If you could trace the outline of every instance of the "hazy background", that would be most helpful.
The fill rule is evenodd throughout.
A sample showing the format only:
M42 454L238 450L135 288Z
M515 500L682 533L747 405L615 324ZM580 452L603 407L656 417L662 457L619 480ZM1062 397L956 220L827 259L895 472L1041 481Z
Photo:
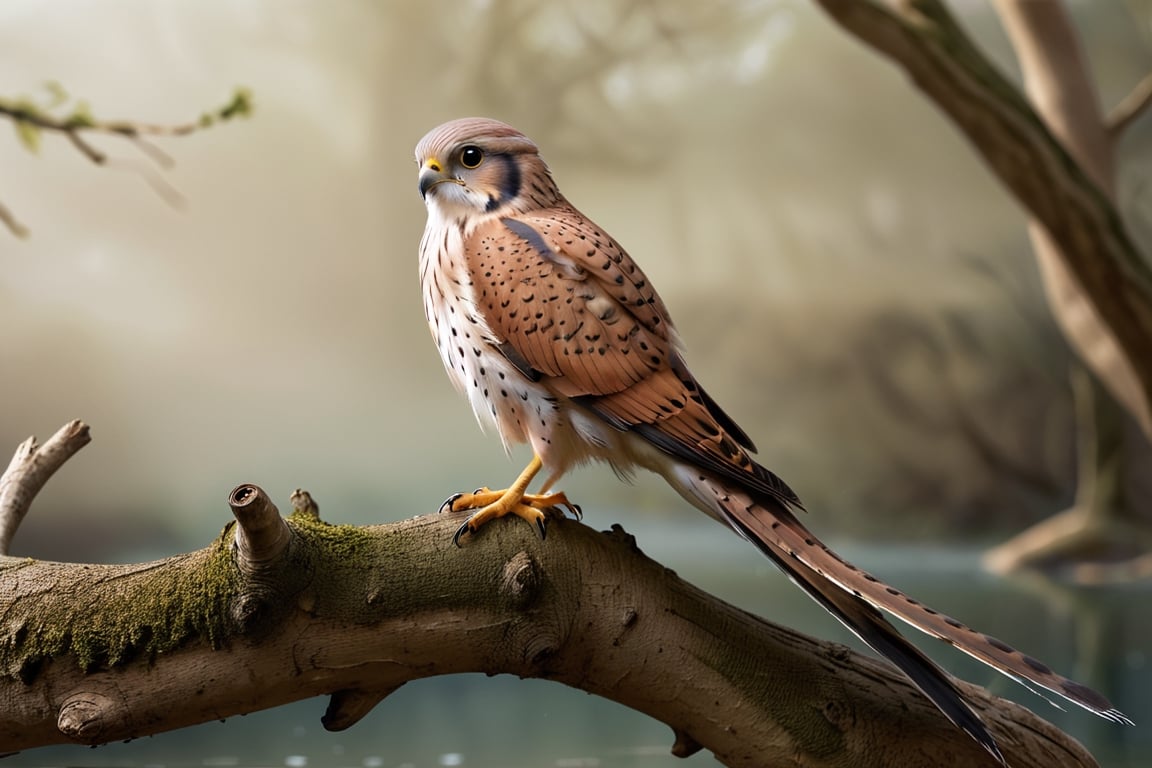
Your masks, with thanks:
M788 479L814 511L818 530L870 537L1002 536L1070 500L1072 431L1066 348L1043 303L1019 211L954 131L892 67L849 38L806 2L352 2L8 2L0 6L3 93L39 95L41 82L54 78L104 117L180 123L226 101L235 84L253 89L256 118L161 144L178 163L166 177L187 200L186 211L170 210L136 172L92 167L62 138L47 136L39 157L0 140L0 197L33 231L26 243L0 234L0 445L51 432L73 416L92 423L95 440L49 486L18 540L29 555L96 558L103 535L130 536L179 550L212 534L226 518L225 494L239 482L258 482L279 498L302 485L337 519L366 523L429 511L452 489L504 482L518 470L450 389L424 324L416 278L416 252L425 213L415 189L414 143L432 126L458 115L487 114L512 122L537 140L567 196L625 244L659 286L688 345L690 365L759 443L763 461ZM1152 31L1145 3L1073 3L1106 104L1115 103L1152 64ZM605 505L695 516L651 477L629 489L601 468L566 483L600 526ZM1136 124L1121 149L1123 199L1137 234L1149 234L1151 122ZM1006 41L984 3L957 3L987 51L1006 61ZM116 157L147 164L131 145L95 140ZM52 540L63 525L86 534L79 551Z
M1072 497L1073 436L1067 350L1042 299L1020 212L954 131L891 65L856 43L803 0L369 2L112 0L5 0L0 5L0 94L45 96L40 83L56 79L102 117L181 123L225 102L236 84L254 91L255 118L160 144L178 163L165 177L187 201L184 211L169 209L136 172L92 167L62 138L46 136L39 157L0 134L0 198L33 232L27 242L0 234L0 451L80 416L92 425L94 440L49 484L15 541L15 554L73 560L136 560L204 546L229 519L225 496L241 481L262 484L283 506L294 487L309 488L332 521L369 523L431 512L450 491L509 482L525 456L507 460L447 382L422 316L415 266L424 217L411 150L427 129L450 118L480 113L512 123L536 139L567 196L626 246L660 289L685 339L693 371L760 445L762 461L787 479L811 508L813 528L839 544L862 539L922 544L991 543L1067 505ZM707 530L709 552L722 559L741 545L647 476L630 488L600 466L563 483L593 526ZM1071 2L1107 107L1152 68L1152 12L1148 0ZM1146 251L1152 229L1152 119L1133 125L1120 149L1122 207ZM970 31L1015 77L1006 41L985 2L954 2ZM704 568L691 547L668 547L660 558L676 569ZM111 155L148 165L127 143L95 139Z

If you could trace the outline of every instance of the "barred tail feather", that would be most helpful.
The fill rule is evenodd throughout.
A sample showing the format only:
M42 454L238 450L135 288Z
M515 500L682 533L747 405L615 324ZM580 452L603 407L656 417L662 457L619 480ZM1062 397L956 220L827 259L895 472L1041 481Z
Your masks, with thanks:
M729 517L728 521L736 530L751 541L795 583L864 642L900 669L936 706L950 721L976 741L1002 765L1007 765L994 738L978 715L968 704L950 677L907 640L872 606L843 591L807 569L792 567L776 548L760 539L737 518Z
M879 612L884 611L926 633L950 644L1034 691L1036 687L1050 691L1104 718L1124 725L1133 723L1098 692L1055 673L1048 666L993 637L977 631L922 604L841 558L815 537L778 498L744 489L731 478L721 478L681 464L671 481L684 496L711 515L727 523L777 565L789 578L870 646L900 668L949 719L1003 763L994 739L947 675L902 636Z

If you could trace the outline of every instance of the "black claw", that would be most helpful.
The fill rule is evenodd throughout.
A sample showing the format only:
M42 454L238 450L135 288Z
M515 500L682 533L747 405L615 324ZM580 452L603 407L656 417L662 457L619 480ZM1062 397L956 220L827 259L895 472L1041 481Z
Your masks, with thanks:
M476 496L482 493L486 490L485 487L478 487L472 493L472 495Z
M467 521L461 525L453 536L453 542L459 549L461 546L460 539L464 534L472 532L470 526L470 521Z
M542 541L546 540L546 534L547 530L546 523L546 518L542 517L536 520L537 527Z
M569 502L566 502L561 504L557 505L556 510L562 513L564 509L573 516L577 520L582 520L583 514L580 506Z
M439 513L443 513L447 511L453 511L452 506L456 500L460 499L464 495L461 493L455 493L447 498L442 504L439 509Z

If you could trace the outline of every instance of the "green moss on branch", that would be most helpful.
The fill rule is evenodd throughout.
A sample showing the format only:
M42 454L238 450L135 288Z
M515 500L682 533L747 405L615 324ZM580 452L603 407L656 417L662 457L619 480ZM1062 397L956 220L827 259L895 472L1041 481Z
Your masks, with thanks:
M43 587L42 572L38 584L21 582L21 573L33 560L13 560L0 564L0 580L11 597L4 600L8 607L0 643L0 673L32 684L45 661L70 655L85 672L117 666L142 658L150 662L195 638L218 648L225 644L232 630L228 608L240 588L239 578L231 559L229 526L209 548L189 554L141 565L60 565L60 577L50 584L51 598L39 593Z

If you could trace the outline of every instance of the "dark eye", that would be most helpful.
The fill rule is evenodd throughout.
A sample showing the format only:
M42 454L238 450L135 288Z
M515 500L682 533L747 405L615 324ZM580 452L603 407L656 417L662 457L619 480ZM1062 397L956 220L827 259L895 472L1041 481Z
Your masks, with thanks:
M460 157L460 162L466 169L473 169L479 166L483 160L483 153L481 149L475 146L466 146L461 150Z

